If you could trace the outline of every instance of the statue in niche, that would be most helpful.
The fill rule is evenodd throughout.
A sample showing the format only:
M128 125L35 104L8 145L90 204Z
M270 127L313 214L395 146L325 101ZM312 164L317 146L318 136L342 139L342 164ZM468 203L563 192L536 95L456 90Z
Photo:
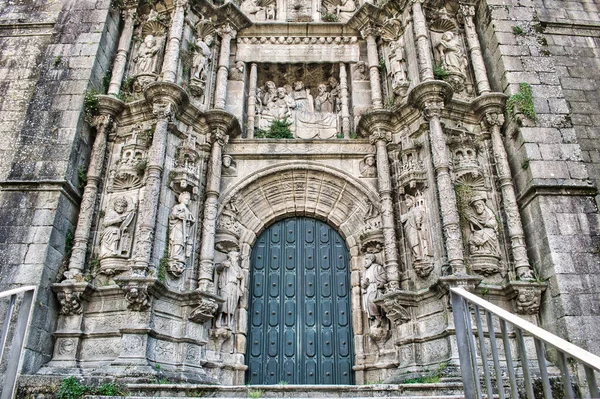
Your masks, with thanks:
M320 112L328 113L332 113L334 108L334 104L331 95L327 90L327 86L324 82L318 85L318 94L314 101L315 102L314 107L315 111Z
M359 61L356 65L354 69L353 80L358 81L363 81L368 80L367 69L367 67L364 61Z
M152 74L156 72L159 47L157 40L152 34L148 34L145 38L139 48L138 53L134 59L133 75L148 74Z
M206 35L204 38L198 37L195 43L196 47L193 58L192 78L204 82L206 81L206 75L208 71L208 65L211 60L211 51L210 47L213 43L214 39L213 35Z
M128 200L124 197L118 197L108 210L103 220L102 225L104 228L101 234L100 243L99 258L102 258L128 255L131 239L129 231L129 227L135 215L135 209L128 209Z
M230 155L223 155L222 162L222 176L237 176L237 165L236 163Z
M412 257L416 260L420 260L427 256L428 246L426 238L424 220L425 216L423 211L416 201L414 197L407 195L405 201L408 211L401 215L401 221L406 239L411 250Z
M192 237L191 226L195 223L195 219L192 213L187 206L189 204L191 196L189 192L185 191L178 196L178 203L173 207L169 216L169 241L168 245L169 263L169 271L176 276L181 275L185 269L186 259L192 256Z
M397 41L389 41L389 56L390 66L392 77L392 86L402 83L407 82L406 63L406 59L404 54L404 50L401 44Z
M216 327L224 327L233 330L233 321L235 313L238 307L239 301L243 294L245 285L244 280L244 273L240 266L240 254L236 251L230 251L227 255L227 260L223 261L216 269L219 274L218 281L219 295L225 300L220 309L216 323Z
M475 196L468 203L473 210L466 215L470 225L471 233L468 241L469 245L469 250L471 255L491 255L496 257L500 257L500 249L498 235L498 222L495 214L487 205L484 198L480 196Z
M442 36L436 48L439 54L440 59L443 66L448 72L459 74L464 76L466 75L467 61L463 53L461 45L453 32L447 31Z
M304 87L304 82L300 81L296 81L294 84L294 90L292 93L292 97L296 104L296 109L300 110L304 110L310 112L314 112L314 104L312 95L310 95L310 90Z
M266 87L266 91L263 90L261 101L262 106L265 107L273 100L274 100L278 97L276 84L272 81L267 81L265 85Z
M244 79L244 62L242 61L237 61L234 66L229 72L229 80L236 81L243 81Z
M377 173L375 156L372 154L367 154L364 158L359 165L359 169L361 174L360 177L367 178L372 178L377 177Z
M341 106L340 89L339 84L336 78L331 76L328 80L330 90L329 92L331 97L331 101L333 105L333 113L337 113L341 111Z
M363 264L365 269L361 280L361 284L363 304L363 310L367 313L369 320L373 323L372 327L377 327L381 326L383 318L383 310L374 302L384 294L385 285L387 282L387 278L385 270L383 266L377 263L375 255L371 253L367 253L364 257Z

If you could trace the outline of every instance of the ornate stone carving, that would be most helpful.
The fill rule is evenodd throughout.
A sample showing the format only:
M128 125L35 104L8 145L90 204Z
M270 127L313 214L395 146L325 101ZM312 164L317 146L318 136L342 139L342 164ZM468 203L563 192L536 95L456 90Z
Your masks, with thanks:
M397 325L400 325L408 322L412 319L409 311L407 307L396 297L392 295L387 297L383 299L383 303L380 305L386 310L386 315L391 321Z
M196 147L196 139L190 126L188 138L177 147L175 154L174 167L169 174L170 186L176 193L180 193L187 191L195 196L199 193L200 179L201 159Z
M253 21L257 22L269 20L274 20L276 17L276 5L274 0L243 0L240 5L240 10L244 13Z
M125 196L118 196L110 201L105 215L102 221L103 230L100 235L99 259L114 257L125 258L129 257L133 238L133 230L134 224L132 223L136 214L136 207L132 200Z
M121 156L117 164L111 169L108 192L119 191L123 191L140 188L142 185L142 180L147 164L147 148L151 139L152 131L148 129L144 131L142 125L137 125L132 129L131 136L126 139L121 151Z
M521 314L528 314L530 315L537 314L539 310L541 299L541 292L539 289L527 288L523 288L521 289L517 289L517 293L516 302L517 312Z
M433 269L433 265L430 259L429 237L425 201L421 193L417 193L417 198L406 194L405 201L407 212L400 216L400 220L403 226L404 231L405 241L408 245L413 262L413 267L418 276L423 278L428 277Z
M360 236L361 246L361 251L368 253L379 253L383 248L382 218L378 208L370 201L368 203L368 208L363 219L364 223Z
M471 257L471 264L472 270L476 273L486 275L491 275L500 271L499 261L501 254L498 233L498 224L497 217L487 204L485 199L480 196L475 196L470 199L469 204L470 208L465 209L466 213L465 216L469 223L469 228L471 233L468 239L469 252Z
M212 298L202 297L198 305L191 311L189 316L189 320L196 323L203 323L211 319L218 308L218 304Z
M242 230L242 226L238 220L238 211L235 203L237 198L232 198L225 206L220 216L217 221L216 228L216 236L215 240L217 249L223 252L229 252L233 250L237 250L239 247L239 240Z
M175 108L172 103L168 102L155 102L153 105L153 115L158 119L165 119L169 122L172 122L175 115Z
M234 331L234 319L239 303L240 299L244 293L245 289L245 284L244 273L240 266L240 254L236 251L230 251L227 255L227 260L223 261L220 265L217 265L216 269L219 274L218 279L218 283L219 295L224 299L224 303L220 307L218 316L215 325L218 328L228 328Z
M377 172L375 156L374 154L369 154L364 157L364 159L360 162L359 167L360 173L360 177L367 178L377 178Z
M352 77L354 81L365 81L369 79L367 71L367 67L364 61L360 61L355 64L352 75Z
M77 315L83 313L82 300L82 292L70 289L65 289L57 292L57 296L60 306L60 314L65 315Z
M321 12L322 18L326 17L333 18L330 16L334 16L337 18L337 22L347 22L354 13L356 11L357 7L355 0L323 0L321 3Z
M169 216L169 237L168 252L169 256L168 265L168 270L173 276L178 277L183 273L186 267L187 261L191 256L192 252L193 231L191 227L195 223L195 219L192 213L187 206L190 200L190 194L187 192L182 192L178 198L179 203L173 207Z
M237 164L230 155L223 155L222 162L222 173L221 171L222 176L226 176L231 177L237 176Z
M145 35L144 42L141 43L136 56L134 59L133 75L152 74L157 73L158 55L160 47L158 42L152 34Z
M397 180L397 185L399 194L403 194L406 190L413 190L418 187L416 186L423 187L427 186L427 175L424 164L421 158L421 152L422 144L413 140L406 139L403 143L401 152L398 154L398 158L395 162L395 173Z
M234 67L230 69L229 74L229 80L236 81L243 81L244 79L244 75L245 65L243 61L237 61L234 66Z
M408 79L407 70L407 64L404 49L400 40L393 40L388 43L387 53L388 57L389 69L388 74L391 80L392 89L395 95L402 98L406 96L410 84Z
M144 311L150 307L150 297L148 292L148 288L147 284L135 282L130 282L123 287L123 289L125 292L125 297L127 304L128 309L135 311Z
M363 310L366 312L370 322L370 326L379 327L382 323L384 315L383 310L375 301L383 296L387 280L386 272L383 266L376 262L376 255L369 253L364 255L363 265L364 269L361 280L362 304Z
M448 77L444 79L449 82L457 93L464 90L467 73L467 67L468 63L463 51L462 46L458 39L452 31L446 31L441 37L439 42L436 47L437 52L441 66L448 72Z
M212 51L211 47L214 42L214 34L206 34L205 36L201 36L203 32L199 31L195 43L192 61L191 77L189 87L190 93L195 96L200 97L204 94L206 86L207 76L212 59Z

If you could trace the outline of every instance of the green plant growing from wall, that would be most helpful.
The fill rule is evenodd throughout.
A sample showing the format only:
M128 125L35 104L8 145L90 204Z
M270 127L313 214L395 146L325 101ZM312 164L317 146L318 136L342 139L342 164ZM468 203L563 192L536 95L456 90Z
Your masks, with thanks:
M57 56L55 57L54 58L53 63L53 67L55 68L59 66L61 62L62 58L62 56Z
M86 186L87 182L87 170L85 167L81 166L77 169L78 185L79 189L81 190Z
M144 159L141 160L136 163L135 169L136 167L136 172L140 175L144 174L148 164L148 161Z
M277 119L273 120L268 130L258 129L256 135L257 138L287 139L293 139L294 137L290 129L292 123L287 120L287 118L280 120Z
M162 256L159 262L159 265L157 275L158 280L162 282L166 282L166 276L168 265L168 260L169 256L168 249L170 236L170 232L168 226L165 241L165 248ZM158 366L157 370L160 370L160 364L156 364L155 366Z
M536 120L536 115L533 102L532 87L527 83L519 83L519 92L514 94L510 96L506 103L506 108L508 115L513 119L515 115L515 108L528 118L534 121Z
M98 95L100 94L98 90L94 89L88 89L84 95L84 102L83 100L84 110L85 114L88 121L93 117L99 115L99 102Z
M264 391L259 389L257 390L249 390L248 395L250 398L254 399L258 399L263 397L264 395Z
M74 377L69 377L62 380L61 384L55 396L58 399L80 399L87 395L116 396L124 396L125 392L122 387L112 382L103 384L98 386L91 386L83 384Z
M338 22L339 20L338 16L336 14L325 12L322 17L322 21L327 22Z
M525 33L523 29L519 26L517 25L512 27L512 32L516 35L524 35Z
M447 69L442 65L435 65L434 64L433 69L434 78L438 80L445 80L449 75L449 73Z

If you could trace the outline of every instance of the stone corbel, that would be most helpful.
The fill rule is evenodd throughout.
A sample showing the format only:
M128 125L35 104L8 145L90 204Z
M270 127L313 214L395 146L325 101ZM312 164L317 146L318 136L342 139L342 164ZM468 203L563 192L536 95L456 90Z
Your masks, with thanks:
M212 319L214 316L218 308L218 304L215 298L207 295L202 295L199 299L196 306L192 309L188 318L192 322L201 324Z
M515 300L515 307L518 314L531 315L536 315L539 311L541 300L541 295L547 289L547 284L543 283L535 282L511 281L509 285L513 292L513 297Z
M60 306L59 314L66 316L73 316L83 314L83 302L91 293L93 289L91 285L86 282L82 282L68 283L64 282L57 284L52 284L52 290L56 293Z
M141 278L114 279L115 281L121 288L124 292L127 303L127 308L133 311L144 311L150 308L151 304L151 298L149 290L150 290L157 280L154 278Z
M395 294L389 294L376 301L386 312L386 317L390 320L396 325L401 325L406 323L412 320L412 318L410 310L410 306L405 303Z

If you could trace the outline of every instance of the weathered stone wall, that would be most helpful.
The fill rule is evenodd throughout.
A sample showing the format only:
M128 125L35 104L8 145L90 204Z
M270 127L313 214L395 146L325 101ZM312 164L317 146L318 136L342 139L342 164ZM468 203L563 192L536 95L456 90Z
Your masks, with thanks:
M25 372L33 372L50 359L52 352L52 333L55 328L57 312L56 301L48 286L56 280L65 252L65 241L76 222L80 192L77 169L87 164L90 144L90 130L83 122L82 108L84 93L90 87L101 87L101 81L111 60L118 34L119 13L109 12L109 1L48 2L44 1L24 1L17 4L0 3L0 133L3 137L0 146L0 290L31 284L39 286L24 366Z
M600 350L600 340L592 330L599 321L598 302L600 295L598 280L598 212L595 197L599 178L597 142L598 105L597 42L593 37L598 18L597 5L592 2L569 2L539 1L532 3L493 0L480 3L478 10L480 34L492 82L496 89L510 95L517 93L521 82L531 84L537 120L532 121L517 114L506 130L505 140L516 185L531 260L541 279L548 282L549 287L543 297L541 319L544 327L596 353Z

